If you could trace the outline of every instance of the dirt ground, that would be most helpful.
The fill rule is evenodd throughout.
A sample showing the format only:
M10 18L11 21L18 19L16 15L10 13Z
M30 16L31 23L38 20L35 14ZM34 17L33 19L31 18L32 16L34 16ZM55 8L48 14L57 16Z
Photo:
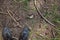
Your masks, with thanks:
M2 31L5 26L9 27L11 30L13 36L17 38L19 38L19 35L24 26L27 25L30 29L31 27L30 37L29 35L29 40L34 40L35 39L40 40L41 39L42 40L42 38L39 37L41 36L45 37L46 36L50 38L52 37L52 32L51 34L52 27L51 29L52 26L46 23L37 13L34 7L33 2L34 1L30 1L28 4L30 5L27 5L31 8L28 10L24 8L24 4L19 2L17 2L13 0L0 0L0 40L3 40L2 35ZM43 0L39 0L42 5L44 4L44 1ZM37 7L40 7L41 8L39 4L40 3L37 3ZM32 9L34 10L31 10ZM26 10L27 10L27 11L26 12ZM45 40L45 39L44 38L44 40ZM47 40L47 39L46 38L46 40Z

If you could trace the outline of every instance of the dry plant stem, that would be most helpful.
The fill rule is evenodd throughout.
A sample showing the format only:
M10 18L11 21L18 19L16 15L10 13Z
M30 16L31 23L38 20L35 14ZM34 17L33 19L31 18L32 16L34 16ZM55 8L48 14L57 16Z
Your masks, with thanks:
M45 18L42 14L38 9L36 6L35 2L34 1L34 0L33 1L33 3L39 16L45 20L46 22L55 27L55 25Z
M1 15L8 15L6 13L2 12L0 12Z
M44 17L41 13L36 6L36 2L35 1L37 0L33 0L33 3L38 14L41 18L42 18L48 23L53 26L55 26L51 28L57 27L56 26ZM55 38L55 34L53 33L51 34L54 35Z
M17 25L18 26L21 28L23 27L18 23L20 22L17 22L15 18L10 14L12 13L14 13L12 11L8 10L7 11L9 15L14 21ZM11 12L11 13L10 13L10 12Z

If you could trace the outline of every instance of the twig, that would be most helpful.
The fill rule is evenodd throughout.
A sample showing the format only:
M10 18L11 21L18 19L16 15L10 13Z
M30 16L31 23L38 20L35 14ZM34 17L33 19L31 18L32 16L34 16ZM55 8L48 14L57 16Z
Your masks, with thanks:
M0 12L0 14L4 15L8 15L6 13L2 12Z
M12 13L14 13L12 11L8 10L7 11L9 15L14 21L17 25L18 26L21 28L23 27L18 23L20 22L17 22L15 18L10 14ZM10 12L11 12L11 13L10 13Z
M33 3L39 16L41 16L41 18L43 18L46 22L55 27L55 25L45 18L41 13L36 6L35 2L34 1L34 0L33 1Z

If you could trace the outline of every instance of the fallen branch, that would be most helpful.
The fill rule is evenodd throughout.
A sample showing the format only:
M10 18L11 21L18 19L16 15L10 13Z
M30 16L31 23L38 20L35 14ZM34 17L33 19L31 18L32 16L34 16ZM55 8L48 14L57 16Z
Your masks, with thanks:
M44 17L41 13L36 6L36 5L35 1L37 0L34 1L34 0L33 1L33 3L35 8L39 16L42 18L48 23L53 26L55 26L51 28L55 29L53 28L56 27L56 26ZM53 37L55 37L55 34L52 32Z
M37 12L40 17L41 15L41 19L42 17L46 22L55 27L55 25L45 18L41 13L36 6L35 2L34 1L34 0L33 1L33 3Z
M12 11L8 10L7 11L9 15L14 21L17 25L18 26L21 28L23 27L18 23L20 22L17 22L15 18L10 14L12 13L14 13ZM11 12L11 13L10 13L10 12Z
M14 21L15 22L17 23L17 27L18 25L21 29L23 27L18 23L20 22L17 22L15 18L11 15L12 12L12 14L14 13L10 10L8 11L7 9L7 11L9 15ZM28 26L28 24L24 23L24 25ZM33 28L29 27L30 30ZM10 12L11 12L11 13L10 14Z

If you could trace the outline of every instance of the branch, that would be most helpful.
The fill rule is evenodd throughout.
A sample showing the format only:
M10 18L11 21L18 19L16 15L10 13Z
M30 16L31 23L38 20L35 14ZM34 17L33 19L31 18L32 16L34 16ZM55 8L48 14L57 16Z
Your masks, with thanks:
M8 10L7 11L9 15L14 21L17 25L18 26L21 28L23 27L18 23L20 22L17 22L15 18L10 14L12 13L14 13L12 11ZM10 13L10 12L11 12L11 13Z
M34 0L33 1L33 3L36 10L39 16L41 16L41 18L43 18L46 22L55 27L55 25L45 18L41 13L36 6L35 2L34 1Z

